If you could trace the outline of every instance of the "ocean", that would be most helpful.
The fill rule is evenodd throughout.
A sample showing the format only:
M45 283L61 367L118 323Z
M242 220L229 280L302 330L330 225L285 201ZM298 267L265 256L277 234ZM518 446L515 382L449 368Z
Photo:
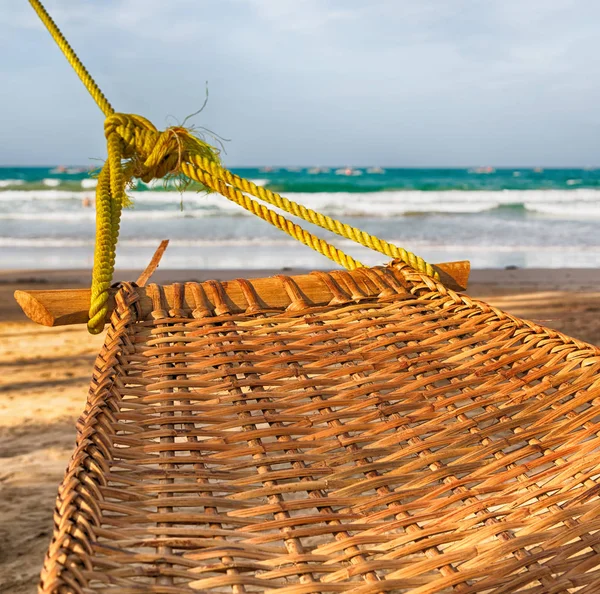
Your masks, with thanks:
M509 266L524 268L595 267L600 266L600 169L434 169L316 168L245 168L232 171L314 209L347 222L412 251L431 262L469 259L475 268L503 268ZM124 211L117 255L117 268L144 269L161 239L172 240L161 264L165 268L327 268L332 263L216 194L207 194L189 189L183 192L160 181L149 184L139 182L129 193L135 206ZM86 168L0 168L0 269L88 268L92 266L95 212L86 203L93 200L95 181ZM385 263L386 257L307 225L367 265Z

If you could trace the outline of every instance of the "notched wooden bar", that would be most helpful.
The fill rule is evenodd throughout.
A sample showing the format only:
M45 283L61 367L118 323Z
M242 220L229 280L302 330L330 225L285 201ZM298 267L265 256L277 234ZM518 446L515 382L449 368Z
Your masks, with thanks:
M87 323L91 293L89 289L63 289L57 290L16 291L14 297L24 312L32 321L45 326L56 326ZM290 303L290 299L286 292L282 290L281 280L275 276L248 280L265 307L269 309L285 309ZM331 292L324 280L314 273L292 277L300 290L313 305L327 305L332 297ZM433 265L440 276L440 281L451 290L466 290L470 269L469 261L460 261ZM248 304L241 284L236 280L222 282L233 312L246 311ZM356 274L354 278L365 297L376 296L380 292L362 275ZM151 311L152 304L145 287L138 287L143 316ZM173 302L173 287L167 284L164 288L164 297L170 306ZM192 294L186 289L184 299L184 306L191 310L194 306ZM109 314L115 309L114 296L118 289L110 289ZM384 270L395 271L393 265Z

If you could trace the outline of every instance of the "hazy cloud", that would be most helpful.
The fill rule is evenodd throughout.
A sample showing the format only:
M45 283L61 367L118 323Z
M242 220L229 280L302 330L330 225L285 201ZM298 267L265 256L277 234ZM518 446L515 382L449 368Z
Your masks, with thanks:
M231 138L225 158L228 164L305 164L460 165L583 165L600 163L598 102L600 98L599 56L596 48L600 6L595 0L359 0L84 0L47 0L47 7L117 109L147 115L159 128L170 124L169 114L181 120L202 105L207 80L210 88L210 104L194 121ZM105 154L101 115L25 1L0 0L0 50L5 58L0 64L0 115L4 142L0 148L0 163L84 163Z

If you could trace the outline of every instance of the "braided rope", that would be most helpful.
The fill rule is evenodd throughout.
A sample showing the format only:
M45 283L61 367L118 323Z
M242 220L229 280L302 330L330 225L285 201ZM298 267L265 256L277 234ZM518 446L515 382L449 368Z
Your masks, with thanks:
M350 225L299 204L284 197L235 174L215 163L211 163L207 161L201 162L197 159L193 159L197 166L207 171L211 171L215 177L222 179L229 184L290 214L338 235L395 259L401 260L420 272L435 278L437 274L431 265L415 254Z
M89 92L105 115L105 134L107 141L108 158L101 171L96 190L96 237L88 328L91 333L102 332L108 308L108 290L112 282L122 207L129 204L125 189L134 177L147 182L170 175L183 175L220 194L346 269L355 269L364 265L339 249L253 199L261 200L291 215L395 259L401 260L420 272L434 278L439 278L433 267L415 254L352 226L305 207L230 172L221 165L217 151L182 127L171 127L161 133L146 119L138 115L116 113L39 0L28 0Z
M181 168L183 173L190 178L219 193L230 200L289 235L293 238L347 269L351 270L364 266L344 252L281 215L276 213L244 194L239 189L227 185L223 179L212 175L208 172L183 161Z
M31 5L46 28L90 94L106 117L114 112L114 109L100 89L64 36L44 7L39 0L29 0Z

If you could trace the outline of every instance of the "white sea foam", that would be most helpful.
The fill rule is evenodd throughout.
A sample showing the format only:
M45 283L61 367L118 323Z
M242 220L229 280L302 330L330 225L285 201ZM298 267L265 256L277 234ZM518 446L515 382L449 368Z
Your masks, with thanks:
M0 180L0 188L2 187L17 186L22 185L24 184L24 180L20 179L7 179L5 180Z
M563 204L567 206L575 201L600 204L600 190L578 189L580 190L482 191L446 191L442 192L396 191L361 193L287 193L288 198L305 206L332 216L362 216L381 217L423 213L475 213L493 210L502 206L548 204ZM182 195L162 192L132 192L131 196L134 202L140 204L177 203L182 201L184 205L196 205L231 212L240 210L238 206L226 200L218 194L205 194L185 191Z
M96 179L85 179L81 180L81 187L85 189L94 188L97 186L98 180Z
M0 202L16 202L45 201L68 200L75 200L80 202L83 196L82 192L76 192L60 190L7 190L0 192Z
M58 221L67 223L72 222L79 222L88 220L92 221L95 220L95 212L92 210L85 210L87 211L75 212L71 211L47 212L26 212L0 213L0 220L29 221Z
M537 204L526 204L525 207L528 211L561 218L600 218L600 203L576 202L571 203Z
M279 238L257 237L246 238L205 240L201 239L179 239L171 242L176 247L182 248L205 247L235 247L254 246L258 247L279 246L298 246L297 240L283 236ZM94 246L94 238L90 239L42 237L32 238L12 237L0 237L0 247L17 248L31 247L36 248L62 248ZM132 247L144 247L155 248L157 244L157 239L123 239L119 241L119 246L123 248Z
M158 204L162 205L169 204L197 204L203 206L219 205L225 209L231 206L235 209L240 208L218 194L211 194L192 192L185 192L145 191L143 192L127 192L134 204ZM15 190L0 191L0 202L33 202L42 201L46 202L59 201L73 201L80 205L85 193L80 191L54 190L31 190L27 191Z
M84 209L76 211L36 212L26 212L0 213L0 220L31 221L58 221L68 223L75 223L85 221L94 221L96 216L94 209ZM204 218L208 216L213 216L220 213L211 210L179 211L142 210L138 211L128 209L122 212L122 220L159 220L193 218Z
M525 244L505 245L475 245L467 243L445 243L441 241L420 241L412 239L410 248L416 250L446 250L466 254L473 254L474 249L478 252L514 254L515 253L561 252L577 253L582 251L580 246L568 245L529 245ZM279 238L267 237L251 237L211 239L173 239L168 250L183 248L223 248L300 247L296 240L283 236ZM94 246L94 238L18 237L0 237L0 247L13 248L68 248ZM120 239L119 244L119 249L135 248L156 248L157 239ZM351 240L345 239L338 239L332 242L338 247L348 251L363 249ZM585 251L600 252L600 244L590 244L585 246ZM400 246L403 242L401 238L391 239L390 242Z
M600 201L600 189L580 188L567 190L478 190L464 191L460 190L440 191L399 190L361 193L347 192L323 192L309 193L289 192L283 193L295 200L308 200L321 203L325 200L331 200L339 202L352 202L364 200L377 200L385 202L404 201L450 202L459 201L477 202L484 201L497 201L503 204L522 204L534 202ZM158 190L128 192L135 200L146 201L179 202L182 196L184 200L201 200L214 195L201 192L187 191L183 192ZM20 191L6 190L0 192L0 197L5 199L16 192L24 199L52 200L57 199L81 199L81 191L33 189ZM0 188L16 184L21 185L23 180L0 180ZM98 181L94 179L81 180L92 186ZM162 181L158 180L157 186L162 188ZM61 181L49 179L51 183ZM256 182L262 182L267 180L252 180Z
M52 187L57 187L61 184L61 180L51 178L47 178L42 180L42 183L47 186Z
M330 216L347 216L380 218L432 213L464 214L480 213L504 207L522 206L530 212L567 218L587 216L595 218L600 217L600 189L578 189L574 190L547 190L461 191L395 191L360 193L287 193L289 199ZM151 191L129 192L135 208L124 210L124 217L145 219L190 218L200 218L217 215L224 216L238 215L245 213L239 206L216 193L207 194L188 191L180 192ZM65 220L83 220L89 218L89 211L81 209L82 192L49 189L28 191L12 190L0 191L0 219L46 220L57 220L62 215L57 211L70 211ZM185 206L183 212L172 207L181 203ZM34 205L39 200L43 205ZM97 180L82 180L90 182Z
M60 239L49 237L26 238L16 237L0 237L0 247L11 248L24 248L28 247L39 248L62 248L81 247L90 245L94 245L93 239Z
M520 191L511 190L501 191L446 191L442 192L402 191L380 192L358 194L352 193L309 193L287 194L290 199L327 214L381 217L423 213L474 213L490 211L503 206L562 204L567 208L574 201L600 205L600 190L579 189L581 190L542 190Z

